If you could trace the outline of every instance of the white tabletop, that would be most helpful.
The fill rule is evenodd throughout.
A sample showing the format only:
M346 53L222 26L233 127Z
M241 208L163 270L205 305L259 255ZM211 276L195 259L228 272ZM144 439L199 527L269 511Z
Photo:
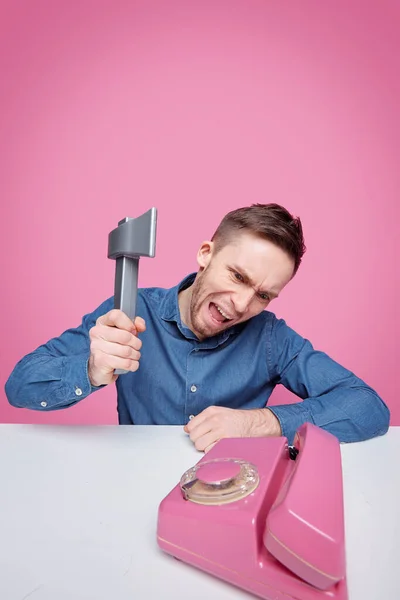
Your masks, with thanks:
M112 426L83 427L34 425L0 425L0 600L138 600L175 598L232 600L249 599L254 597L169 556L157 548L156 537L158 504L178 481L182 473L202 458L180 427ZM345 498L346 538L349 600L398 600L400 596L400 511L398 497L400 490L400 427L391 428L387 435L363 443L342 445Z

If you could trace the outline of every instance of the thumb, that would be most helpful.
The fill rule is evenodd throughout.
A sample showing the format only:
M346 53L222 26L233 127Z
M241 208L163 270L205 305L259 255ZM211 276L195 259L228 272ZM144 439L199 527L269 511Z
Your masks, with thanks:
M138 333L144 332L146 329L146 325L144 319L138 316L134 318L134 325Z

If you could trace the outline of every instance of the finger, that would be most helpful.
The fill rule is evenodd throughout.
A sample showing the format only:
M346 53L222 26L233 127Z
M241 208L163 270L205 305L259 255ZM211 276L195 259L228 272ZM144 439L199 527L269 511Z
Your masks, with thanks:
M146 329L146 324L144 319L138 316L134 319L134 325L138 333L139 332L140 333L145 331Z
M139 367L139 361L133 360L129 358L124 358L119 356L111 355L106 355L101 352L98 358L99 363L98 367L100 370L102 369L107 371L116 369L126 371L137 371Z
M217 441L216 441L205 448L204 451L205 454L209 452L217 443Z
M207 420L207 412L206 414L204 410L203 411L188 421L188 422L184 427L184 431L185 429L186 433L190 433L198 426L202 423Z
M190 437L193 442L197 441L198 439L207 434L213 430L213 425L210 419L205 419L198 424L193 428L191 429L189 433Z
M119 343L115 343L103 340L97 344L93 343L92 349L96 351L96 349L106 355L115 356L122 358L130 359L136 361L140 360L141 354L139 351L133 348L129 345L123 345Z
M96 323L100 325L104 325L110 327L116 327L123 330L130 331L130 332L134 330L135 326L131 319L122 311L119 309L112 309L112 310L98 318Z
M142 341L134 335L128 331L119 329L115 327L105 326L100 325L97 332L94 332L94 336L99 339L104 340L125 346L129 346L136 350L140 350L142 346Z
M219 441L218 433L214 430L212 430L207 433L199 438L194 442L196 449L200 451L204 451Z

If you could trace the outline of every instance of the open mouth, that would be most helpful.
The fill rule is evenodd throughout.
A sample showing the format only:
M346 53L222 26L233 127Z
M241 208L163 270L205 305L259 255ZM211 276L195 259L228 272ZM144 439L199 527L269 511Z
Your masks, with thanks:
M233 320L233 319L228 316L218 305L212 302L211 302L209 306L209 310L212 317L214 321L216 321L219 323L226 323Z

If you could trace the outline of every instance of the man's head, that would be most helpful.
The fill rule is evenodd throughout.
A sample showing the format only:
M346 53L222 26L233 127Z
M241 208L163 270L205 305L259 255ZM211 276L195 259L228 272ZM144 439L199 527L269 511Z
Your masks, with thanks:
M276 204L256 204L249 207L240 208L229 213L224 217L211 239L202 243L197 256L199 270L193 285L181 294L180 305L183 320L200 339L212 336L238 323L248 320L263 311L273 299L277 297L298 270L305 248L301 223L300 219L294 217L284 208Z

